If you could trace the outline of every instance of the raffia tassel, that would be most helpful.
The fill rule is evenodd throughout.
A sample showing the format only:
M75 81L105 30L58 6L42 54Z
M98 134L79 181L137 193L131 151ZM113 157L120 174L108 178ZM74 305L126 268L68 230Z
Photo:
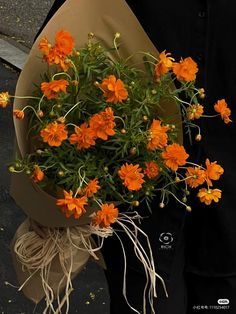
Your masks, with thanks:
M21 285L18 290L24 290L27 286L36 285L38 290L42 289L42 294L38 301L45 296L45 301L46 305L43 314L50 313L57 314L61 313L62 307L65 306L65 314L69 313L69 294L73 291L72 280L75 275L83 268L91 255L98 260L98 258L96 254L100 247L95 247L91 236L93 228L89 225L58 229L54 229L46 228L46 237L42 238L33 231L29 231L20 236L16 241L14 245L14 252L23 272L29 274ZM110 235L110 231L103 232L104 237ZM60 293L64 288L64 293L61 300Z
M153 304L154 297L157 297L156 290L156 277L160 280L163 286L167 298L168 295L165 283L162 277L156 273L154 261L151 246L147 234L140 229L135 223L134 221L143 218L136 212L131 212L129 213L120 213L117 222L126 234L131 241L133 245L135 254L142 264L146 275L146 284L144 288L143 295L143 314L146 314L146 304L147 288L148 290L148 300L153 314L156 314ZM126 255L124 247L122 241L116 231L114 231L119 240L122 247L124 258L124 266L123 289L123 294L127 303L132 310L137 313L142 314L130 304L127 298L126 291L126 276L127 266ZM148 252L146 252L139 240L139 233L146 239L146 241L148 248Z
M14 252L18 261L21 266L21 271L29 275L24 275L25 278L18 290L23 290L28 286L37 286L37 292L41 289L42 295L35 301L39 301L45 296L46 305L43 314L51 313L56 314L61 314L65 305L65 314L69 313L69 295L73 291L72 280L84 266L91 255L95 259L99 259L98 254L103 245L104 239L115 234L118 238L122 248L124 260L123 294L128 305L134 312L139 313L128 301L126 293L126 278L127 264L124 246L118 234L112 227L102 228L95 226L91 223L90 225L77 226L57 229L45 228L46 237L42 238L34 231L27 231L16 239L14 246ZM116 222L123 230L132 243L136 257L140 260L144 268L146 276L146 283L143 293L143 314L146 314L146 300L147 296L153 314L155 313L153 303L153 299L157 296L156 291L156 279L158 278L162 283L166 296L168 296L164 280L156 273L152 251L148 236L134 222L143 218L136 212L131 213L120 213ZM147 243L148 251L146 252L139 240L140 236L144 237ZM95 246L91 235L97 235L99 243ZM60 299L60 293L64 288L64 293Z

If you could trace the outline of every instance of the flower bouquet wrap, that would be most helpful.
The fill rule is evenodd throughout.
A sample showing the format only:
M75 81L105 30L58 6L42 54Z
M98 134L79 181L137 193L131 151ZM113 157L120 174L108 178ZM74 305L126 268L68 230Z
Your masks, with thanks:
M159 54L124 1L117 0L111 5L109 1L68 0L60 9L42 32L32 48L28 59L18 81L14 104L15 128L19 154L9 169L13 174L12 178L11 195L32 221L41 227L45 237L40 237L27 220L18 229L12 243L12 252L20 287L28 297L37 303L46 295L45 314L49 309L54 313L59 313L66 302L66 314L69 308L69 295L72 290L71 280L83 267L91 256L104 265L100 251L106 238L110 236L120 237L116 227L127 235L127 241L131 241L136 255L143 265L147 278L147 283L143 295L143 313L146 313L145 305L147 296L154 314L153 299L156 295L156 278L160 280L165 288L164 280L156 273L148 236L142 231L139 222L142 218L139 214L139 206L147 206L151 212L150 202L155 197L160 197L160 206L164 207L171 196L187 210L191 211L188 201L189 190L205 184L198 192L199 200L207 204L219 201L222 192L218 189L212 189L213 181L219 179L224 170L220 165L207 159L204 166L187 161L189 156L182 144L182 125L184 124L190 137L192 128L197 131L196 139L201 140L201 129L194 121L204 116L203 107L198 101L204 96L204 91L194 86L198 66L190 57L176 62L171 54L164 51ZM230 122L230 110L223 99L214 104L216 111L226 123ZM1 93L2 108L9 102L10 95ZM124 297L131 308L138 313L126 298L124 278ZM64 298L60 299L59 293L65 288ZM145 251L141 237L147 242ZM57 298L57 306L52 302ZM176 80L178 87L173 86Z

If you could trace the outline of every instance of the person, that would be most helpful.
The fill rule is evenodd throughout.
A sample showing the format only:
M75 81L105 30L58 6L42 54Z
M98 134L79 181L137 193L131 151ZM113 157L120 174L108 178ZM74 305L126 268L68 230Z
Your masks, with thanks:
M128 4L138 19L147 34L159 51L165 50L171 53L176 60L190 56L199 64L196 85L206 91L206 96L202 103L207 114L213 114L214 103L219 99L225 98L232 110L232 122L229 126L209 118L200 122L202 133L202 140L192 147L186 142L188 149L196 163L203 163L207 157L220 163L224 168L224 174L217 187L223 191L222 200L207 207L196 200L191 204L193 212L187 213L173 202L163 209L159 208L158 201L154 200L152 206L153 210L151 219L142 221L142 227L148 234L151 241L158 272L165 278L170 298L166 298L160 284L158 291L158 296L155 306L158 314L174 314L213 313L217 310L232 314L236 312L236 231L235 227L236 219L236 194L234 182L236 171L236 164L234 158L234 146L233 141L236 137L234 104L236 100L236 63L234 54L236 46L234 39L236 28L236 21L235 17L236 3L232 0L181 0L177 1L127 0ZM113 237L106 240L103 249L103 253L107 267L106 273L111 299L111 314L122 313L134 313L127 305L122 295L123 264L121 251L119 243ZM127 283L127 295L131 304L141 312L141 292L145 281L143 271L133 255L129 252L127 243L128 260ZM50 10L37 36L48 21L65 1L61 0L56 0ZM146 312L151 313L150 309Z

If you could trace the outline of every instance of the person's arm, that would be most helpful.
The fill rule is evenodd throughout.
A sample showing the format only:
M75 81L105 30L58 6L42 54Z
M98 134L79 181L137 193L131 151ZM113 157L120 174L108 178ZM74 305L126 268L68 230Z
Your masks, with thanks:
M35 42L36 39L43 29L48 22L56 12L64 3L67 0L55 0L45 19L42 25L36 35L34 39Z

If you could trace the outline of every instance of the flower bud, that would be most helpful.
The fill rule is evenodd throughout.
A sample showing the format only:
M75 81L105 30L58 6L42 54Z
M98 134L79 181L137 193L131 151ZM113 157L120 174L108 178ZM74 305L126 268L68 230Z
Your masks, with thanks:
M64 171L60 170L59 170L57 174L59 178L60 177L64 177L65 173Z
M133 201L132 204L132 206L137 207L139 206L139 201Z
M119 32L116 32L115 35L115 39L120 38L120 36L121 36Z
M65 123L65 118L64 117L60 117L56 120L61 123Z
M125 129L121 129L121 134L126 134L126 130Z
M41 110L37 111L37 113L38 117L42 118L44 115L44 114L42 110Z
M165 206L165 205L162 201L159 205L160 208L164 208Z
M94 33L90 32L89 31L88 38L90 40L94 38Z
M193 211L191 210L193 209L189 206L186 206L186 210L189 212Z
M137 151L136 147L132 147L129 152L131 156L132 154L132 156L136 155Z
M11 173L15 172L15 168L12 166L11 165L8 169L10 173L11 171Z
M143 121L146 122L148 121L148 116L146 115L143 116Z
M202 138L201 134L197 134L195 138L195 140L199 142L199 140L200 142Z
M199 93L199 97L202 99L204 99L206 95L205 96L205 92L204 88L200 88L198 91Z
M49 114L50 117L54 117L56 115L52 110Z
M175 182L177 183L180 182L180 179L177 175L175 178Z

